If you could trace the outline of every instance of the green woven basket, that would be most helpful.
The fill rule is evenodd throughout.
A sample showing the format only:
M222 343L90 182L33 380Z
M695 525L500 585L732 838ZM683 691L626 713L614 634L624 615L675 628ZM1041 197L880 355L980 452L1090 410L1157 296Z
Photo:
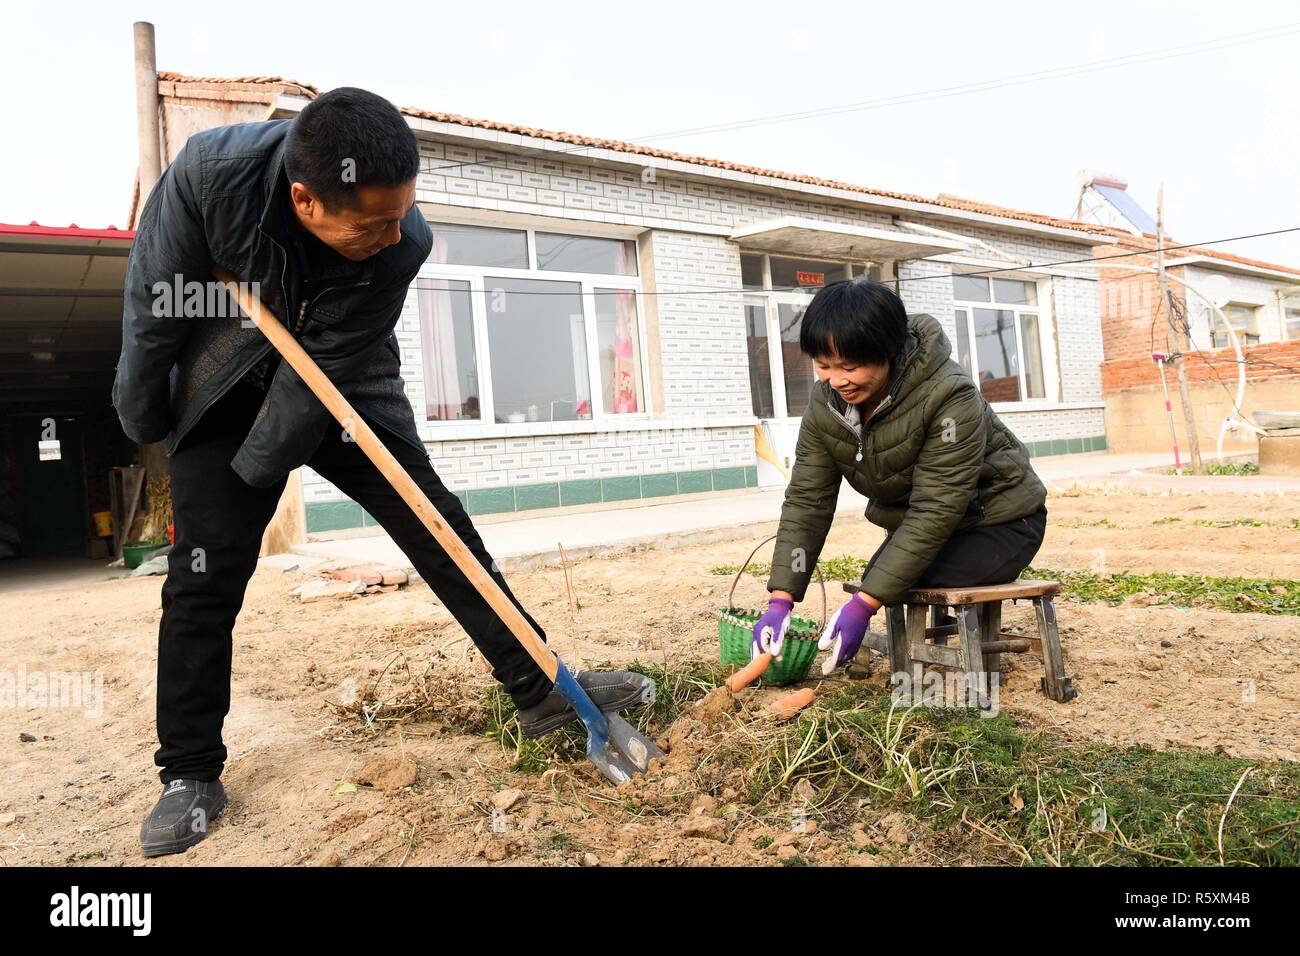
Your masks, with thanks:
M804 680L818 651L818 641L821 629L815 621L793 617L779 656L775 658L758 680L763 685L782 686ZM753 628L762 615L760 611L731 608L718 610L721 663L739 668L750 663Z
M821 586L823 623L793 616L779 657L775 658L757 682L769 686L783 686L803 680L807 675L818 652L818 640L824 627L826 600L824 582L818 569L818 581ZM735 607L733 601L736 585L757 552L765 544L775 539L774 535L760 543L751 553L733 579L728 597L728 606L718 611L721 664L740 668L750 663L753 629L763 612Z

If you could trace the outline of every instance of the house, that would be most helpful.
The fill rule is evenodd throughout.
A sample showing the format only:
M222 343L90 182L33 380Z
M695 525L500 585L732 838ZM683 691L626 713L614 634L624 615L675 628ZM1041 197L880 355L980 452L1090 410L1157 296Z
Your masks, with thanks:
M423 152L416 197L435 232L434 254L411 290L398 329L407 391L434 466L474 515L665 498L784 483L780 471L755 453L755 425L762 427L778 456L788 462L815 375L797 345L799 319L814 290L825 282L866 274L897 285L909 312L936 315L988 399L1035 455L1104 450L1098 275L1085 260L1115 239L1104 230L1073 221L944 196L927 198L583 136L411 108L403 109ZM160 72L163 158L169 162L191 133L220 124L293 116L318 93L312 86L278 78L202 78ZM373 520L322 478L304 470L302 480L309 532L364 526Z
M1239 418L1253 424L1253 411L1300 410L1300 269L1241 257L1218 249L1182 246L1175 237L1166 236L1166 263L1175 310L1186 323L1190 339L1185 363L1201 449L1212 450L1221 442L1224 452L1257 450L1257 433L1246 427L1224 430L1224 421ZM1107 447L1118 452L1167 450L1171 443L1159 367L1151 355L1177 352L1154 272L1157 242L1154 219L1127 193L1127 184L1117 176L1082 172L1077 216L1106 230L1113 244L1097 248L1103 354L1101 382L1106 405ZM1180 447L1187 448L1183 416L1175 414ZM1167 383L1172 395L1177 383L1173 370L1165 369ZM1232 340L1234 335L1241 350L1240 364Z

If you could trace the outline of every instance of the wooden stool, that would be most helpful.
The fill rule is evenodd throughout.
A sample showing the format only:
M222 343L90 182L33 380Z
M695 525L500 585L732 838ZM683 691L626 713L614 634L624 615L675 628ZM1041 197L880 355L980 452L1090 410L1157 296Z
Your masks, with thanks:
M888 657L891 673L909 673L914 662L933 664L963 670L971 687L987 687L985 674L998 673L1001 654L1037 651L1042 658L1046 675L1040 679L1040 689L1050 698L1063 703L1075 698L1078 692L1065 672L1053 598L1060 586L1057 581L1019 580L1004 584L959 588L911 588L902 604L886 608L887 638L869 634L871 647ZM1002 604L1003 600L1031 599L1036 612L1038 637L1027 638L1001 632ZM947 607L953 607L957 623L941 625L937 621ZM843 589L852 595L860 590L858 583L844 582ZM958 637L956 645L947 645L950 636ZM927 627L927 610L931 621Z

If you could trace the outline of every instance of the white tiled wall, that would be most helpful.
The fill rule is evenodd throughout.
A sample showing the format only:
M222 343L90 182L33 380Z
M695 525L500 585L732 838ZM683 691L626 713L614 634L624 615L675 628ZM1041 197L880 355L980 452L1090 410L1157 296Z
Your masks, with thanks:
M418 184L420 202L554 218L571 218L649 228L653 281L658 316L665 408L675 427L621 432L440 442L435 424L424 421L424 381L416 297L409 295L397 332L403 355L402 373L432 460L449 489L462 490L544 482L753 465L755 460L751 426L711 427L705 419L751 415L738 246L725 237L735 227L788 214L833 223L893 228L891 216L795 192L785 196L722 183L706 184L656 170L653 179L573 157L540 158L426 140ZM1099 401L1101 348L1096 283L1083 279L1056 279L1055 310L1064 364L1062 382L1066 402ZM951 266L928 260L899 264L900 290L910 312L931 312L953 334ZM1085 246L918 215L913 219L983 240L1019 256L1065 260L1087 254ZM1102 410L1075 409L1014 413L1003 416L1024 440L1102 434ZM304 477L307 502L337 500L344 496L310 472ZM700 418L701 428L676 426ZM442 174L436 166L455 165Z

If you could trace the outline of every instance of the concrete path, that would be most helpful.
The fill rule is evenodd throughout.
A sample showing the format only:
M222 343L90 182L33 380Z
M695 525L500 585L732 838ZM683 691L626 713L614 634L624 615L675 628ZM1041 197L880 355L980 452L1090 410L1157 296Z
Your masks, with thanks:
M640 504L625 508L523 517L489 516L475 521L487 548L506 571L560 562L559 544L570 559L643 548L652 549L708 541L755 540L775 532L785 490L748 490L685 501L671 499L659 504ZM1033 458L1034 470L1057 490L1073 483L1116 483L1156 492L1171 488L1238 493L1300 493L1300 479L1251 476L1215 478L1165 476L1144 471L1171 465L1166 454L1122 454L1092 453ZM401 551L383 532L360 535L343 532L323 541L323 535L292 550L306 564L326 560L410 567ZM837 504L837 520L862 517L867 500L844 484ZM289 555L275 558L277 567L293 560Z

